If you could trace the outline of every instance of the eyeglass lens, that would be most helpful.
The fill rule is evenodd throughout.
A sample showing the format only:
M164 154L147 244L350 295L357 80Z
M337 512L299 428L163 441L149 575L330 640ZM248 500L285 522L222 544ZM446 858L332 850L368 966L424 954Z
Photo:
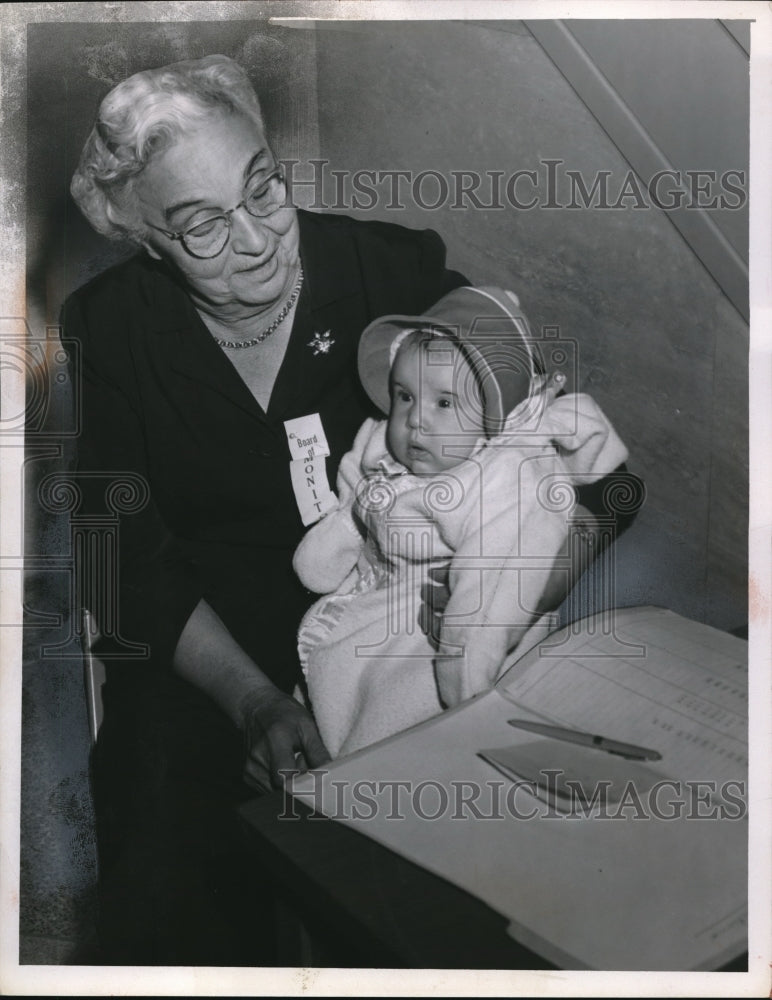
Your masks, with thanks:
M236 208L226 215L220 215L202 222L181 235L180 239L186 250L193 256L206 259L216 256L223 250L229 239L232 215ZM252 217L261 218L269 216L283 207L286 201L286 189L283 174L276 173L247 193L241 205Z

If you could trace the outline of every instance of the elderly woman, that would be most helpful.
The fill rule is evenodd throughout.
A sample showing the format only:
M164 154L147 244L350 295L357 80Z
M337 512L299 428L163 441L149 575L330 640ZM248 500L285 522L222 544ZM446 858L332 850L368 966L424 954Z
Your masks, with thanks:
M297 211L287 203L284 176L266 137L257 98L244 71L229 58L212 56L135 74L105 97L71 186L76 203L99 234L133 242L142 252L98 277L67 299L63 317L67 335L81 343L83 420L78 463L87 507L98 515L104 501L105 475L141 477L148 489L147 504L121 520L117 558L117 616L97 647L107 666L104 719L94 757L93 776L100 854L102 961L130 964L270 964L271 951L260 952L260 919L269 911L259 884L249 891L252 868L241 861L234 804L254 787L268 788L281 769L321 765L328 757L312 719L290 694L299 677L295 630L312 598L292 574L291 557L304 529L302 483L295 492L290 466L291 419L327 439L326 472L330 483L362 420L375 414L357 379L355 357L360 332L376 317L391 313L417 315L465 279L445 267L445 248L436 233Z
M290 475L287 421L305 416L327 436L329 481L372 406L358 383L355 358L359 334L377 316L391 312L419 313L464 279L445 268L445 248L435 233L295 211L287 202L284 177L265 135L258 99L244 71L228 57L214 56L135 74L106 95L72 183L72 195L92 226L104 236L130 240L144 251L81 288L68 299L62 315L67 335L82 344L83 428L78 461L86 502L95 515L103 511L104 473L140 475L150 489L145 508L122 518L119 535L117 624L97 647L107 666L104 720L94 758L94 790L98 824L104 961L221 964L256 961L254 928L228 925L235 905L222 888L229 876L237 889L241 872L229 869L235 842L233 804L253 786L268 787L281 768L319 765L328 758L312 719L290 695L298 678L295 630L312 597L295 579L290 560L304 529ZM147 657L130 656L129 643L147 648Z

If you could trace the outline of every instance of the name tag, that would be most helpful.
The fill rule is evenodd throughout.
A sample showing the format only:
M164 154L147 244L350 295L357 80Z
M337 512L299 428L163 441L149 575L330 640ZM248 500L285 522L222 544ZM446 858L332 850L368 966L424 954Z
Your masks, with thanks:
M331 452L324 432L319 414L315 413L284 422L292 461L302 458L317 456L329 456Z
M303 525L308 527L337 505L337 500L328 483L326 468L326 458L331 452L318 414L312 414L284 422L291 456L290 465L291 480L296 501Z

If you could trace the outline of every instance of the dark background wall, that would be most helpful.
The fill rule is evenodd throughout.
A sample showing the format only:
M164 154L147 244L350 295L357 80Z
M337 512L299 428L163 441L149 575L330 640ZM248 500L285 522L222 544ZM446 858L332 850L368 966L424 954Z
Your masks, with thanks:
M147 24L38 24L28 31L28 314L34 331L54 322L65 294L126 252L94 236L67 197L68 182L100 99L114 83L140 68L217 51L239 58L255 77L279 158L298 160L297 177L311 178L307 160L325 161L325 203L341 205L332 171L381 170L503 172L536 170L541 204L547 201L544 161L553 160L591 180L605 170L614 201L631 167L622 153L522 22L352 24L300 30L242 21ZM499 284L517 291L535 329L554 327L578 351L572 382L597 397L631 450L630 466L647 482L647 500L640 517L616 548L616 600L622 604L655 603L726 629L746 622L747 508L747 324L665 212L655 207L600 209L474 209L442 199L428 177L417 202L407 186L401 208L389 208L386 188L374 208L353 213L438 230L448 244L449 262L476 283ZM69 575L44 570L29 575L27 602L31 610L62 615L58 627L37 618L25 645L22 831L22 943L29 961L61 961L88 932L94 859L87 777L88 735L79 662L42 662L40 645L56 641L69 627ZM719 56L701 60L705 38L698 29L676 33L660 24L665 65L689 62L690 74L675 89L692 130L680 149L680 170L742 168L747 162L747 90L718 109L707 88L722 92L747 75L747 60L732 39L710 35ZM605 68L622 92L629 63L627 103L647 91L626 53L639 48L636 24L591 24L596 44L618 53ZM67 553L67 521L40 515L33 500L28 511L28 551ZM28 463L29 498L43 475L70 457L66 446L58 459L41 458ZM733 237L742 250L744 222L733 216ZM570 201L565 185L557 190L558 202ZM306 203L314 191L299 188Z

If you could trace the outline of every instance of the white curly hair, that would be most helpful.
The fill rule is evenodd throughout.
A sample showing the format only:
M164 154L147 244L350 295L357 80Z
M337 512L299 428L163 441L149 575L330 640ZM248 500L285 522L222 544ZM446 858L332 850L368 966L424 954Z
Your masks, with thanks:
M97 232L111 239L126 239L140 245L146 233L138 215L133 190L134 181L154 155L170 147L178 138L216 112L241 113L264 129L259 101L249 78L239 63L223 55L211 55L200 59L184 61L137 73L118 84L102 101L96 122L85 144L70 188L73 198L88 221Z

